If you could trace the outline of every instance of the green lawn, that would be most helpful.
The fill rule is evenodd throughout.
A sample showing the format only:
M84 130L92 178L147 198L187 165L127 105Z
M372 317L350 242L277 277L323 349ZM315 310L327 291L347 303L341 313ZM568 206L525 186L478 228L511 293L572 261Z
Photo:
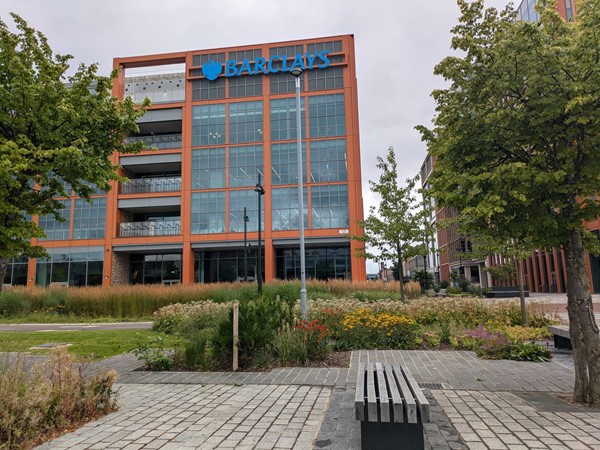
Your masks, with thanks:
M37 354L45 354L47 350L30 350L30 347L47 343L70 343L69 352L82 357L91 357L95 359L101 359L128 352L136 347L136 340L143 339L149 337L162 336L166 342L166 347L177 342L177 338L153 331L147 330L96 330L90 331L28 332L0 332L0 352L31 352Z
M126 322L152 321L152 317L132 318L99 317L90 318L90 317L70 315L60 314L36 313L31 313L27 315L12 317L2 317L0 314L0 324L38 323L103 323Z

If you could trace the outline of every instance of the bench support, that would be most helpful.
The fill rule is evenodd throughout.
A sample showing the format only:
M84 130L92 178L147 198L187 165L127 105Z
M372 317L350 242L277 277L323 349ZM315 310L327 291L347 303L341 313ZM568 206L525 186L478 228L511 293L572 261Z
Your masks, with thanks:
M561 336L557 334L554 334L554 344L555 348L560 349L565 349L572 350L572 346L570 338L568 338Z
M419 449L424 449L424 433L422 423L411 424L405 423L375 422L361 421L361 445L363 450L387 450L404 449L408 450Z

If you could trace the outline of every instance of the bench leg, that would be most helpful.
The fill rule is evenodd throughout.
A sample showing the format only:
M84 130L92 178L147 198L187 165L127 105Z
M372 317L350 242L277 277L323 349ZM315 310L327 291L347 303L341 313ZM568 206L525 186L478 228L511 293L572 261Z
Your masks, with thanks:
M560 349L567 349L572 350L572 347L571 340L562 336L556 335L555 333L554 338L554 342L555 348Z
M363 450L390 450L394 449L419 450L424 450L424 433L422 424L388 423L361 421L361 445Z

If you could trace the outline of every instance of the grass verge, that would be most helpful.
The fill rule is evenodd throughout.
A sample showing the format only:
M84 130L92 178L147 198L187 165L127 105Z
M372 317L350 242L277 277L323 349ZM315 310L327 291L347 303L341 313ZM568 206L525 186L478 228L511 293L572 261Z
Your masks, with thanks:
M48 343L66 343L71 344L68 348L69 353L86 358L101 359L128 352L137 347L137 340L159 336L163 337L167 346L177 342L179 338L148 330L100 330L88 331L83 331L22 332L0 332L0 352L31 352L37 354L44 354L48 352L44 350L30 351L32 346Z

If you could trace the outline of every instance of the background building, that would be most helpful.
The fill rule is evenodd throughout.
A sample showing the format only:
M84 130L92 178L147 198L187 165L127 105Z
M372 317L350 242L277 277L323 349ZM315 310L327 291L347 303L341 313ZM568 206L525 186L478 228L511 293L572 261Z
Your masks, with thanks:
M48 237L39 243L46 247L51 257L44 260L15 260L9 264L5 284L32 284L105 285L136 283L181 283L231 281L257 277L258 195L255 189L259 175L266 194L262 197L263 277L267 280L300 278L295 81L289 70L301 66L301 119L302 123L306 260L307 278L366 280L365 261L352 255L358 244L348 238L363 233L357 223L363 219L357 93L353 35L114 59L114 68L123 67L112 91L118 98L130 97L138 104L147 96L153 103L139 123L141 133L128 139L142 141L158 150L132 155L113 154L113 162L120 165L129 182L114 183L111 192L98 192L91 205L76 197L63 199L66 222L58 222L52 217L38 217ZM247 268L245 272L244 223L247 228Z

